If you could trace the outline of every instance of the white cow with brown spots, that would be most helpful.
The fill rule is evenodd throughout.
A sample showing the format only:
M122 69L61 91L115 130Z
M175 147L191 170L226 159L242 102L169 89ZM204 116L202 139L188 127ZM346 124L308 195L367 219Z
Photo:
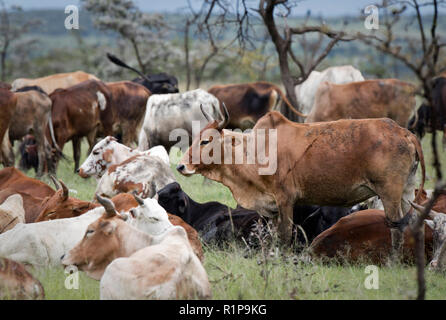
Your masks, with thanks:
M95 193L110 198L120 193L134 193L143 198L153 197L157 191L161 189L168 184L176 181L169 165L159 157L143 154L141 155L136 155L118 164L110 166L99 181Z
M82 178L87 178L92 176L98 180L100 179L111 165L116 165L136 155L144 155L157 156L169 166L169 156L166 150L163 146L156 146L146 151L141 151L127 147L127 146L118 142L117 139L111 136L107 136L107 137L99 141L93 148L90 154L77 171Z
M95 279L101 279L100 286L100 299L202 299L211 297L210 286L206 272L191 246L184 229L178 226L168 228L163 232L155 236L142 232L125 222L123 216L117 213L110 201L97 195L98 200L103 204L106 212L101 218L89 225L82 241L67 254L62 260L63 265L75 265ZM131 215L137 214L138 210L145 210L145 206L150 206L153 199L145 199L143 205L130 211ZM168 214L163 209L166 220Z

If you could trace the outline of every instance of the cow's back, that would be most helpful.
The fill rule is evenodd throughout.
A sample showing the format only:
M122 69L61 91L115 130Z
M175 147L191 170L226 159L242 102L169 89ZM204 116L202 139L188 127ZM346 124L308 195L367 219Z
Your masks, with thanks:
M321 83L316 93L315 97L314 106L306 120L306 123L325 121L332 121L342 119L359 119L388 117L394 120L402 127L406 127L415 106L415 88L412 84L394 79L379 79L354 82L343 84L337 84L325 82Z
M78 84L84 81L91 80L99 80L96 76L86 73L82 71L75 71L77 72L66 73L62 73L51 75L44 77L32 79L24 79L26 78L16 79L11 85L13 90L15 90L27 86L38 86L42 88L47 94L50 94L57 89L61 88L62 89L70 87Z
M310 247L311 254L315 257L338 258L353 262L363 259L370 262L380 264L385 263L390 255L392 247L390 229L386 223L385 214L382 210L369 209L357 212L342 218L334 225L317 236L313 241ZM406 228L404 235L404 250L406 259L412 260L414 256L414 240L411 236L410 228ZM429 227L425 227L425 234L426 252L428 256L432 257L432 232Z

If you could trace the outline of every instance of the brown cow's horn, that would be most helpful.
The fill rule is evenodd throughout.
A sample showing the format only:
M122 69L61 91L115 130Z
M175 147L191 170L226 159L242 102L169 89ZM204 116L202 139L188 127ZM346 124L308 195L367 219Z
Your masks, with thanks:
M56 191L60 189L61 187L61 186L56 178L52 175L50 175L50 177L54 185L55 185Z
M134 199L138 202L139 205L143 206L144 204L144 200L135 193L133 195Z
M212 122L214 121L211 115L208 114L204 109L202 104L200 104L200 108L203 114L208 121L208 122Z
M66 200L68 198L69 194L69 190L65 184L64 184L62 180L59 180L59 182L62 188L63 192L63 198Z
M226 106L224 102L222 103L223 113L224 119L219 123L217 129L220 130L224 129L228 124L230 119L229 114L229 113Z
M99 196L99 194L96 194L96 198L98 201L104 208L106 212L108 217L112 217L118 214L116 211L114 204L110 199L103 197Z

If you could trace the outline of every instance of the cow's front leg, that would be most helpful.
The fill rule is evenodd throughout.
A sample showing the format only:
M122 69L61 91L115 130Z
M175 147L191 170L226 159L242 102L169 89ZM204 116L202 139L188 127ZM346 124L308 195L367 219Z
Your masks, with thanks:
M392 244L391 261L393 263L398 263L402 257L402 251L404 238L403 237L403 233L400 229L396 228L392 228L390 229L391 233L391 240Z

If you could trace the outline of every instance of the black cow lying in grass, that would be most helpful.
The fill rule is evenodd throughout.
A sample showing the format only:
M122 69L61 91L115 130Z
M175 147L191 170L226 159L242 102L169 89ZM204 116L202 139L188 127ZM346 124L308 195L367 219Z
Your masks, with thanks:
M208 243L214 242L220 244L232 238L240 239L244 238L247 243L250 243L250 239L254 236L257 221L266 226L267 218L261 217L256 211L248 210L239 206L233 209L218 202L214 202L198 203L191 199L181 188L177 181L167 185L158 192L158 203L169 213L174 214L179 216L199 232L202 238L203 242ZM308 244L319 234L330 227L341 218L355 211L361 210L358 205L352 208L309 206L294 206L294 212L293 221L295 225L300 225L305 232L307 238ZM306 243L305 237L299 228L296 228L295 238L301 245Z

